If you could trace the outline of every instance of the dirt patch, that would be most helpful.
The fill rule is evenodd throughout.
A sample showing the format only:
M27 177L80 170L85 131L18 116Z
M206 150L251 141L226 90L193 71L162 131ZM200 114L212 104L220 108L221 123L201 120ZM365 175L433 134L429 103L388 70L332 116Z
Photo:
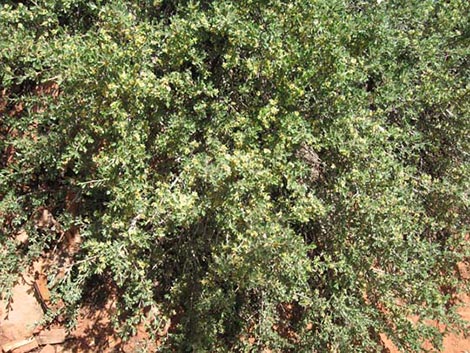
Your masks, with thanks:
M9 305L4 301L0 301L0 346L8 342L23 339L32 336L37 323L43 318L43 311L35 296L34 285L34 277L29 274L24 274L20 279L19 283L13 288L12 295L12 300Z
M466 353L470 352L470 337L465 337L461 335L449 334L444 338L443 343L443 348L442 353ZM466 295L461 297L462 303L462 307L458 311L461 316L465 320L470 322L470 296ZM397 349L395 345L386 337L383 335L380 336L385 344L386 348L385 353L406 353Z
M149 352L156 352L159 342L152 341L142 325L138 326L136 335L125 342L119 338L111 320L116 308L116 295L111 291L99 300L93 297L80 309L76 326L72 331L68 332L66 341L58 344L42 344L37 348L31 348L23 352L46 353L114 353L118 352L129 353L137 352L147 348ZM4 301L0 302L0 345L11 342L40 336L41 332L45 332L49 329L59 329L67 324L64 322L46 327L37 327L37 323L42 319L44 315L37 289L33 288L36 279L33 274L27 273L22 276L19 282L13 289L13 299L8 309ZM441 353L465 353L470 352L470 338L451 334L444 337L444 348ZM295 342L297 337L289 329L289 322L296 319L298 308L288 303L283 303L279 308L284 325L279 325L279 329L286 327L282 333ZM461 295L458 299L461 305L458 312L464 320L470 322L470 295ZM401 353L386 336L380 335L386 346L383 352L394 353ZM470 275L470 266L460 268L461 277L466 280ZM160 337L167 335L174 323L169 323L162 331ZM37 264L32 272L44 267ZM22 350L14 350L14 353L22 352Z
M441 353L470 353L470 335L465 336L463 335L449 334L444 337L443 344L443 349ZM453 299L453 303L459 306L458 312L464 320L470 323L470 294L464 294ZM461 279L466 280L470 279L470 265L462 263L458 265L458 272ZM399 351L396 347L385 335L380 335L386 347L385 353L406 353ZM445 327L439 327L441 331ZM426 349L431 347L425 346ZM434 325L438 325L436 322Z
M449 353L466 353L470 352L470 337L466 337L454 335L449 335L444 338L444 351L442 352ZM470 295L466 295L461 297L462 302L462 306L458 311L464 320L470 322Z

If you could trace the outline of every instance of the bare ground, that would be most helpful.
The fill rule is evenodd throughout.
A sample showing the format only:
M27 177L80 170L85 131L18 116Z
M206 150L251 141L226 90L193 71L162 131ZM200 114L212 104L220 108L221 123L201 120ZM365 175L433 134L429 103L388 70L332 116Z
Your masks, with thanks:
M149 340L148 336L142 328L138 328L137 334L128 341L123 343L117 335L110 320L110 314L114 308L114 298L108 298L101 303L84 306L80 311L76 327L70 334L64 343L40 347L32 350L26 346L24 350L17 348L13 353L37 352L44 353L89 353L94 352L111 353L120 352L129 353L136 352L145 347L155 350L156 343ZM31 337L43 328L37 327L37 323L42 319L44 314L34 287L34 275L25 273L13 290L13 299L8 309L5 302L0 302L0 346L10 342ZM444 349L441 353L470 353L470 337L465 337L454 335L447 335L444 340ZM459 298L461 305L459 312L463 319L470 322L470 295L463 295ZM386 337L382 336L386 346L385 352L392 353L402 353ZM470 278L470 267L461 268L462 277ZM168 333L168 326L164 329Z

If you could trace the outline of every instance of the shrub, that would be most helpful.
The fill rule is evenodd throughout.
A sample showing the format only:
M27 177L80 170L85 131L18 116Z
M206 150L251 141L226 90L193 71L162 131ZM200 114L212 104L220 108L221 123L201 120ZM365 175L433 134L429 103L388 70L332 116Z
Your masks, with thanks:
M363 352L380 351L382 332L405 352L418 352L424 339L440 347L442 334L425 323L430 319L445 323L448 329L463 329L445 288L459 292L467 285L455 277L455 265L469 254L463 237L468 230L469 150L468 49L469 1L397 0L382 1L308 0L284 1L69 0L7 1L0 7L1 113L2 168L0 172L1 256L0 287L3 293L32 260L56 247L64 231L75 226L83 240L64 276L52 279L54 293L66 302L69 315L85 300L89 286L112 285L118 298L116 320L124 335L131 334L146 312L154 312L154 331L177 311L180 322L161 348L183 351L273 351ZM13 236L22 230L28 232L28 244L18 244ZM52 216L48 224L38 224L38 215L46 209ZM416 324L408 318L419 314Z

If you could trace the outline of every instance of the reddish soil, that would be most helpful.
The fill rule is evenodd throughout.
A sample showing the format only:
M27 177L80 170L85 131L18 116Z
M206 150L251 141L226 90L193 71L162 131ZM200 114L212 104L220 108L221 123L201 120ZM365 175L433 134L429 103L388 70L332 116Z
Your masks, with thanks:
M115 304L111 299L99 307L86 307L81 310L76 328L71 332L68 340L63 344L43 347L33 352L49 353L86 353L99 352L106 353L119 352L130 353L135 352L142 348L151 346L148 336L143 329L139 329L137 335L124 343L117 337L110 319L110 314L113 310ZM0 345L32 336L37 322L42 318L43 314L41 307L35 297L31 282L25 281L14 288L13 300L8 316L3 302L0 321ZM453 335L449 335L444 340L444 349L441 353L465 353L470 352L470 338ZM466 295L461 298L463 305L459 312L465 320L470 321L470 296ZM384 337L389 353L402 353L389 340ZM20 353L20 349L13 352Z
M110 318L115 307L115 303L112 298L99 306L88 306L81 309L79 316L77 325L70 335L71 338L63 345L63 353L108 352L119 352L130 353L138 351L142 348L147 348L150 344L148 336L143 329L139 327L135 336L131 337L129 341L124 342L117 336Z
M461 337L454 335L448 335L444 340L444 353L466 353L470 352L470 337L464 338L466 337ZM466 295L461 297L462 302L463 306L460 308L459 313L466 321L470 322L470 295Z
M68 338L64 343L44 346L31 350L14 349L13 353L31 352L48 353L87 353L98 352L107 353L122 352L127 353L138 352L142 348L149 348L150 352L155 351L156 344L150 341L148 336L143 328L139 326L137 334L125 343L118 337L110 319L115 307L115 302L112 295L103 299L101 303L95 301L86 305L81 309L75 329L69 333ZM6 343L31 337L41 331L41 327L37 328L37 323L43 318L44 314L37 293L34 288L34 277L30 274L24 274L13 290L13 300L8 311L5 302L0 302L0 346ZM444 340L444 349L441 353L470 353L470 337L465 337L454 335L447 335ZM459 312L465 320L470 321L470 295L463 295L459 298L462 305ZM387 346L384 352L393 353L402 353L386 337L381 336ZM470 267L460 268L461 276L465 278L470 278ZM282 311L288 313L295 312L294 308L288 307L289 303L281 306ZM168 324L163 330L162 335L167 333L170 328ZM41 270L42 266L36 264L35 270ZM291 340L295 342L297 336L293 335Z
M20 349L14 349L13 353L33 352L48 353L88 353L95 352L108 353L115 352L132 353L150 345L148 335L140 328L135 336L126 342L122 342L117 336L110 319L112 313L115 307L114 301L111 299L99 305L92 305L84 306L80 311L76 327L69 333L66 341L60 344L48 345L31 350L31 344ZM0 329L0 347L5 344L30 338L45 330L42 326L37 325L45 315L34 287L34 277L28 274L13 290L13 299L8 309L4 301L0 302L1 306ZM60 324L53 324L49 328L59 328Z
M443 346L443 351L440 353L470 353L470 335L465 336L461 335L450 334L444 337ZM470 322L470 295L466 294L456 298L457 303L456 304L460 306L458 312L464 320ZM402 352L397 349L392 342L383 335L380 336L387 346L386 350L387 353L405 353L407 352ZM460 263L459 268L460 277L463 279L470 279L470 265L465 266ZM442 326L440 329L444 329Z
M445 336L443 344L443 349L442 353L470 353L470 337L459 336L454 334ZM462 318L470 322L470 295L465 295L460 298L462 307L458 311ZM383 335L380 336L385 343L386 347L385 353L406 353L401 351L397 349L393 343Z
M13 299L8 309L5 302L0 302L0 345L11 341L23 339L32 335L35 327L35 323L43 317L43 311L40 305L34 295L33 284L33 280L32 276L25 275L13 289Z

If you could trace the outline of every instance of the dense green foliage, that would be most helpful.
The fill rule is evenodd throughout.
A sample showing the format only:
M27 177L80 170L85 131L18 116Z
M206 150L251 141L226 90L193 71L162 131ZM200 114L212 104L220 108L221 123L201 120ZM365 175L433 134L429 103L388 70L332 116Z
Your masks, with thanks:
M83 242L65 276L54 280L54 271L49 272L54 293L65 300L69 315L86 299L91 285L118 288L117 326L129 335L146 312L155 313L153 333L177 312L180 321L174 332L167 337L162 349L190 352L262 351L323 352L379 352L383 332L406 352L420 351L421 341L430 339L439 347L441 335L425 321L436 318L452 329L459 329L458 317L448 303L452 293L466 287L455 277L455 265L468 255L464 240L469 218L469 94L470 3L466 0L385 0L381 1L327 0L264 1L242 0L185 1L169 0L64 0L6 1L0 7L1 170L0 175L1 252L0 289L3 293L28 263L57 246L62 228L79 227ZM38 226L38 212L45 208L55 217L54 226ZM18 244L14 235L25 229L29 236L28 244ZM65 198L72 193L77 210L71 212ZM417 324L407 318L419 314Z

